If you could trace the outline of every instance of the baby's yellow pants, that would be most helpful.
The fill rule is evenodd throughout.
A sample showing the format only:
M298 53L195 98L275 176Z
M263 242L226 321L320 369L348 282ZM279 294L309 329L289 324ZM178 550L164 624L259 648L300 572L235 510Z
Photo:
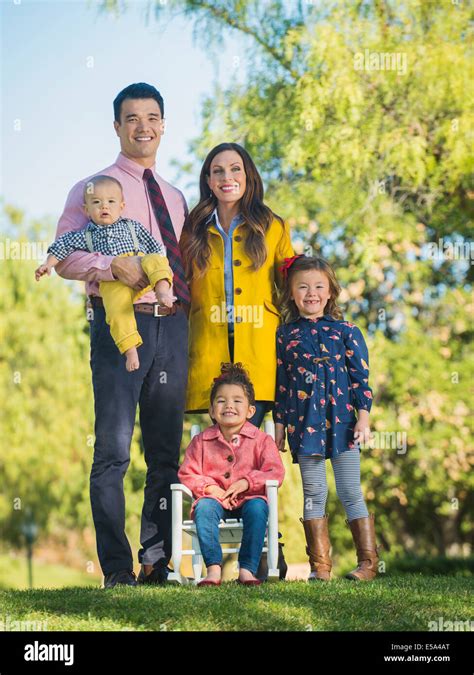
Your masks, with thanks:
M142 267L150 283L145 289L138 291L118 280L112 281L102 281L99 285L100 293L103 300L107 323L110 325L110 333L121 354L131 348L140 346L143 342L138 332L133 305L134 301L149 291L153 289L157 282L163 279L168 280L172 285L173 274L166 257L156 253L145 255L139 252L138 256L143 256ZM125 253L118 257L126 257L136 255L133 253Z

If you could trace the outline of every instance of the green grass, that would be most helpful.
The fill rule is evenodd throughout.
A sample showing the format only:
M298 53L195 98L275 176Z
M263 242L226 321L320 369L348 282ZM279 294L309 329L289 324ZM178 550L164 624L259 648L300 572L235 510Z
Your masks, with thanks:
M0 591L0 616L5 621L47 621L46 630L139 631L181 630L202 631L300 631L381 630L404 631L409 630L428 631L430 622L442 617L444 621L465 621L472 618L472 605L470 599L472 579L408 574L380 577L369 583L358 583L340 579L326 583L282 582L254 588L241 587L233 583L226 583L219 588L176 587L120 587L104 590L98 587Z
M61 588L67 586L90 586L96 583L99 587L103 576L99 574L93 576L61 564L52 564L33 559L33 587ZM8 554L0 554L0 588L28 589L28 572L26 556L20 555L13 556Z

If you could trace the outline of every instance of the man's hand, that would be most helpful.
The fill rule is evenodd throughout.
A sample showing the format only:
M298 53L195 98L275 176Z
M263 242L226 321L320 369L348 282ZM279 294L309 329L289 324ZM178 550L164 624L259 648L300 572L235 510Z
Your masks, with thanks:
M122 282L126 285L137 290L142 290L149 285L149 281L142 267L140 256L132 256L128 257L115 257L112 261L111 266L111 270L114 277Z

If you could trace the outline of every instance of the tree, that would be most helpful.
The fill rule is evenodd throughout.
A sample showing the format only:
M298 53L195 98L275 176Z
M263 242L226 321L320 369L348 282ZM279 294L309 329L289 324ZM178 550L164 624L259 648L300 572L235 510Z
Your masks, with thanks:
M50 241L54 228L51 223L26 223L22 210L6 207L2 243L3 259L0 267L2 288L0 300L0 381L3 397L0 430L2 441L0 453L0 504L1 540L14 548L22 545L22 527L26 511L30 509L39 528L39 545L50 542L59 549L67 544L68 537L75 535L74 545L79 545L85 563L96 558L89 498L89 477L93 454L94 436L93 400L89 361L89 330L85 312L83 286L82 282L66 282L55 275L36 283L33 270L39 263L31 254L37 244ZM132 462L125 481L128 513L127 530L133 534L135 544L138 538L145 471L145 464L139 448L140 438L139 434L132 443Z
M196 161L180 165L197 183L200 159L218 142L230 140L242 143L254 158L266 182L268 203L291 223L296 247L320 253L335 265L344 290L341 297L347 316L365 329L370 343L372 379L375 391L374 426L379 446L364 451L363 472L366 497L379 516L379 527L387 548L446 553L472 547L472 530L465 517L473 508L469 418L472 370L469 349L472 339L472 270L469 237L473 213L472 156L472 52L467 4L382 0L322 2L169 0L166 4L151 2L157 22L182 13L192 21L196 37L216 49L229 31L240 33L243 47L234 60L237 67L246 69L246 81L223 90L217 86L203 106L202 133L189 146ZM296 511L294 488L299 488L297 472L292 471L282 490L284 528L293 533ZM336 543L348 544L348 533L339 528L335 531ZM396 447L396 435L405 440L405 449ZM391 439L392 447L380 447L382 438Z

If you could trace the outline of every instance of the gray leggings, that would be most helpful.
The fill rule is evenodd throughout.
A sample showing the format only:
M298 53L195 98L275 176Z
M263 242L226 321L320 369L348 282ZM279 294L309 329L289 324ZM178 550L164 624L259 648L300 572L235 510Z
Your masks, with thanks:
M344 452L330 460L334 471L337 494L345 510L349 522L355 519L369 516L362 493L360 481L360 452L358 448ZM317 456L305 456L299 455L298 460L302 476L304 499L304 520L323 517L325 513L328 490L326 477L325 458Z

